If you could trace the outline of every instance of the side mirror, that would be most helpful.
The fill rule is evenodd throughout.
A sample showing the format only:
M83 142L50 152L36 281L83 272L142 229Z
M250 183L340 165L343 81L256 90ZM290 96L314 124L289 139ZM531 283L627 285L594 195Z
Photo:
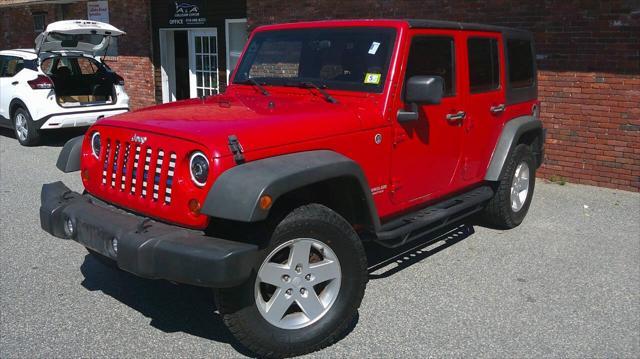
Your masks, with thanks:
M412 76L408 81L405 87L405 102L411 104L411 111L399 110L397 116L399 122L405 122L417 120L419 116L418 111L418 104L440 104L444 90L444 81L442 77L438 76Z

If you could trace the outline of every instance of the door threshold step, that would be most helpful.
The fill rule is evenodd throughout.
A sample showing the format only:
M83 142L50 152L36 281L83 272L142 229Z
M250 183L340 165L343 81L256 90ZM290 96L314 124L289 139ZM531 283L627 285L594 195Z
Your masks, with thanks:
M490 186L482 186L427 207L392 220L383 225L380 232L376 233L376 242L386 247L396 247L404 245L414 239L441 228L456 221L482 210L484 203L493 197L494 192Z

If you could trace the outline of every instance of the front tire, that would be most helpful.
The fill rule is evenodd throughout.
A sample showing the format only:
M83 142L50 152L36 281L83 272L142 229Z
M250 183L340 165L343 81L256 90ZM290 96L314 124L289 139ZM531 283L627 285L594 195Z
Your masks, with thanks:
M29 113L26 109L20 107L13 113L13 121L14 129L16 137L21 145L26 146L33 146L38 144L40 140L39 131L36 127Z
M246 283L238 288L216 290L216 301L225 323L239 342L259 356L270 357L287 357L305 354L327 347L343 336L355 318L363 296L368 278L366 258L361 241L349 223L343 218L328 208L318 204L310 204L295 209L278 224L267 247L262 251L256 264L257 273Z
M501 229L509 229L514 228L521 224L527 213L533 196L535 185L535 180L536 162L530 147L524 144L519 144L509 156L502 173L494 196L487 205L482 214L484 221L491 225Z

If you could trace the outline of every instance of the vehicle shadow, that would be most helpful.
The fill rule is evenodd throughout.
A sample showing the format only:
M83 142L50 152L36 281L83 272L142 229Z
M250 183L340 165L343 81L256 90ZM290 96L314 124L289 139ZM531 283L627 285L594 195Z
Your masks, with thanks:
M69 140L75 137L82 135L87 131L88 127L80 127L78 128L74 128L55 130L47 130L47 132L43 133L41 137L41 141L38 147L62 147ZM17 142L14 130L7 128L0 128L0 136L4 137L9 138Z
M164 280L151 280L140 278L111 266L106 265L88 254L80 268L84 278L81 285L89 291L100 291L106 294L151 319L150 325L166 333L182 332L206 339L229 344L238 352L246 356L255 356L245 348L230 334L216 310L212 289L185 285L176 285Z
M166 333L182 332L195 336L231 345L238 353L246 356L255 357L255 355L236 340L229 332L216 309L212 289L183 285L176 285L164 280L151 280L140 278L99 261L91 255L86 255L80 269L84 277L81 285L89 291L100 291L106 294L151 319L150 325ZM390 249L367 243L367 255L369 263L369 278L373 280L388 277L421 261L459 242L473 234L474 230L472 224L455 224L448 228L416 240L401 248ZM359 320L358 314L338 341L353 331Z
M368 243L367 250L369 277L372 280L386 278L413 265L418 263L431 256L460 242L475 233L472 222L462 222L464 223L453 224L448 227L417 239L401 247L390 249L374 243Z

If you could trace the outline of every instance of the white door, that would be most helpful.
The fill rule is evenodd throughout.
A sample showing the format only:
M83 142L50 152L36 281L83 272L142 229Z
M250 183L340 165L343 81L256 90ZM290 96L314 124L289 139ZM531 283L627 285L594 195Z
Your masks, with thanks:
M219 93L218 74L217 31L214 29L209 30L189 30L189 40L190 97L192 98L211 95Z

